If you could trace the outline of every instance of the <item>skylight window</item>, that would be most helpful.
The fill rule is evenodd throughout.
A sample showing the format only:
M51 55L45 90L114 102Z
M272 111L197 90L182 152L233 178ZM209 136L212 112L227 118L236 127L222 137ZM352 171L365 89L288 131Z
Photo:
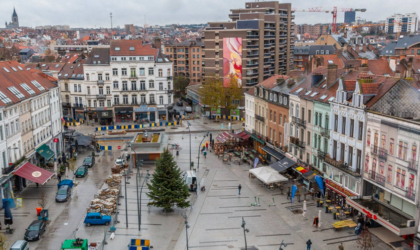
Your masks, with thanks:
M130 51L134 51L136 49L134 47L130 47L129 49Z
M10 90L8 91L10 91L17 97L20 99L24 99L25 97L19 90L12 86L12 87L7 88Z
M31 70L29 69L31 68L27 68L27 71Z
M34 80L30 82L41 91L44 91L46 89L44 87L39 84L36 80Z
M20 84L21 87L27 91L30 95L34 95L35 93L36 92L32 90L26 83L24 83Z
M321 87L324 88L325 88L327 84L325 84Z
M17 69L13 67L11 67L16 73L17 71Z
M8 73L10 73L10 71L5 67L2 68Z
M296 94L302 91L303 89L304 88L300 88L295 92Z
M55 66L56 68L59 67L59 64L56 64Z
M61 76L62 74L63 73L59 73L58 76Z
M324 95L319 98L322 100L323 100L329 95Z
M19 66L17 66L22 72L23 70L23 68Z
M67 74L63 75L66 77L69 75Z
M73 74L72 77L74 78L76 75L77 74Z
M99 55L94 55L95 58L99 58Z
M117 51L120 51L120 47L115 47L116 52Z
M310 95L312 97L313 97L319 93L317 92L315 92Z
M12 103L12 101L5 95L4 94L4 93L0 91L0 101L1 101L6 104Z
M333 101L335 98L336 97L331 97L327 100L329 101Z
M47 64L42 64L42 67L45 67L46 65Z
M310 89L309 91L305 93L305 95L309 95L312 91Z

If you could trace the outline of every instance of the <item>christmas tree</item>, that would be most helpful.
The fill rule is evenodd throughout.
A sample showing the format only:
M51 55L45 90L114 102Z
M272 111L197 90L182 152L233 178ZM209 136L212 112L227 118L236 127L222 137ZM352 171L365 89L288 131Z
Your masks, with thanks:
M154 206L163 208L164 211L167 212L173 211L172 207L176 205L177 207L181 208L185 208L191 206L187 200L190 194L187 185L182 178L181 171L178 167L171 153L166 149L161 155L156 164L156 169L150 184L147 184L150 191L149 191L148 195L151 201L147 204Z

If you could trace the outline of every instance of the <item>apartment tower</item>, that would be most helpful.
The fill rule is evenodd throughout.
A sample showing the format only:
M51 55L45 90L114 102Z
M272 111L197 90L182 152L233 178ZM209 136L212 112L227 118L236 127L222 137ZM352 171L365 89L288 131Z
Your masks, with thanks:
M287 74L293 67L293 46L295 25L293 21L294 17L290 3L282 3L271 1L269 2L247 2L244 9L232 9L229 15L231 21L227 22L210 22L204 33L205 56L204 60L205 64L205 74L204 78L214 76L226 79L226 77L234 73L243 86L250 86L255 85L276 74Z

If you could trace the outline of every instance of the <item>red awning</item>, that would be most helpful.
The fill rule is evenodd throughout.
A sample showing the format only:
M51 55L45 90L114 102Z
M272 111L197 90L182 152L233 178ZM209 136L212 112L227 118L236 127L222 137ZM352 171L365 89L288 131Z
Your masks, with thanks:
M216 139L221 142L224 143L231 138L233 137L228 133L226 132L221 133L223 134L218 135Z
M54 174L54 173L48 171L40 168L34 165L29 162L28 162L24 164L24 165L14 172L14 174L24 178L42 185L44 184L51 179Z
M243 131L238 134L243 140L249 139L247 138L250 138L250 135L245 132L244 133Z

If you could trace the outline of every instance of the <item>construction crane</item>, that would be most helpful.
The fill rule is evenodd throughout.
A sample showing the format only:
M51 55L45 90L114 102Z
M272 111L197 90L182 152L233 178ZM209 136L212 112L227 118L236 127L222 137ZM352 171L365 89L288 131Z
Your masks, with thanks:
M333 33L337 33L337 13L340 12L349 12L353 11L358 12L366 12L366 9L364 8L355 9L351 8L341 8L341 10L338 10L336 6L335 6L332 11L324 9L321 7L313 7L305 9L300 9L292 8L292 11L299 12L322 12L329 13L331 12L333 16L333 19L331 25L331 32Z

